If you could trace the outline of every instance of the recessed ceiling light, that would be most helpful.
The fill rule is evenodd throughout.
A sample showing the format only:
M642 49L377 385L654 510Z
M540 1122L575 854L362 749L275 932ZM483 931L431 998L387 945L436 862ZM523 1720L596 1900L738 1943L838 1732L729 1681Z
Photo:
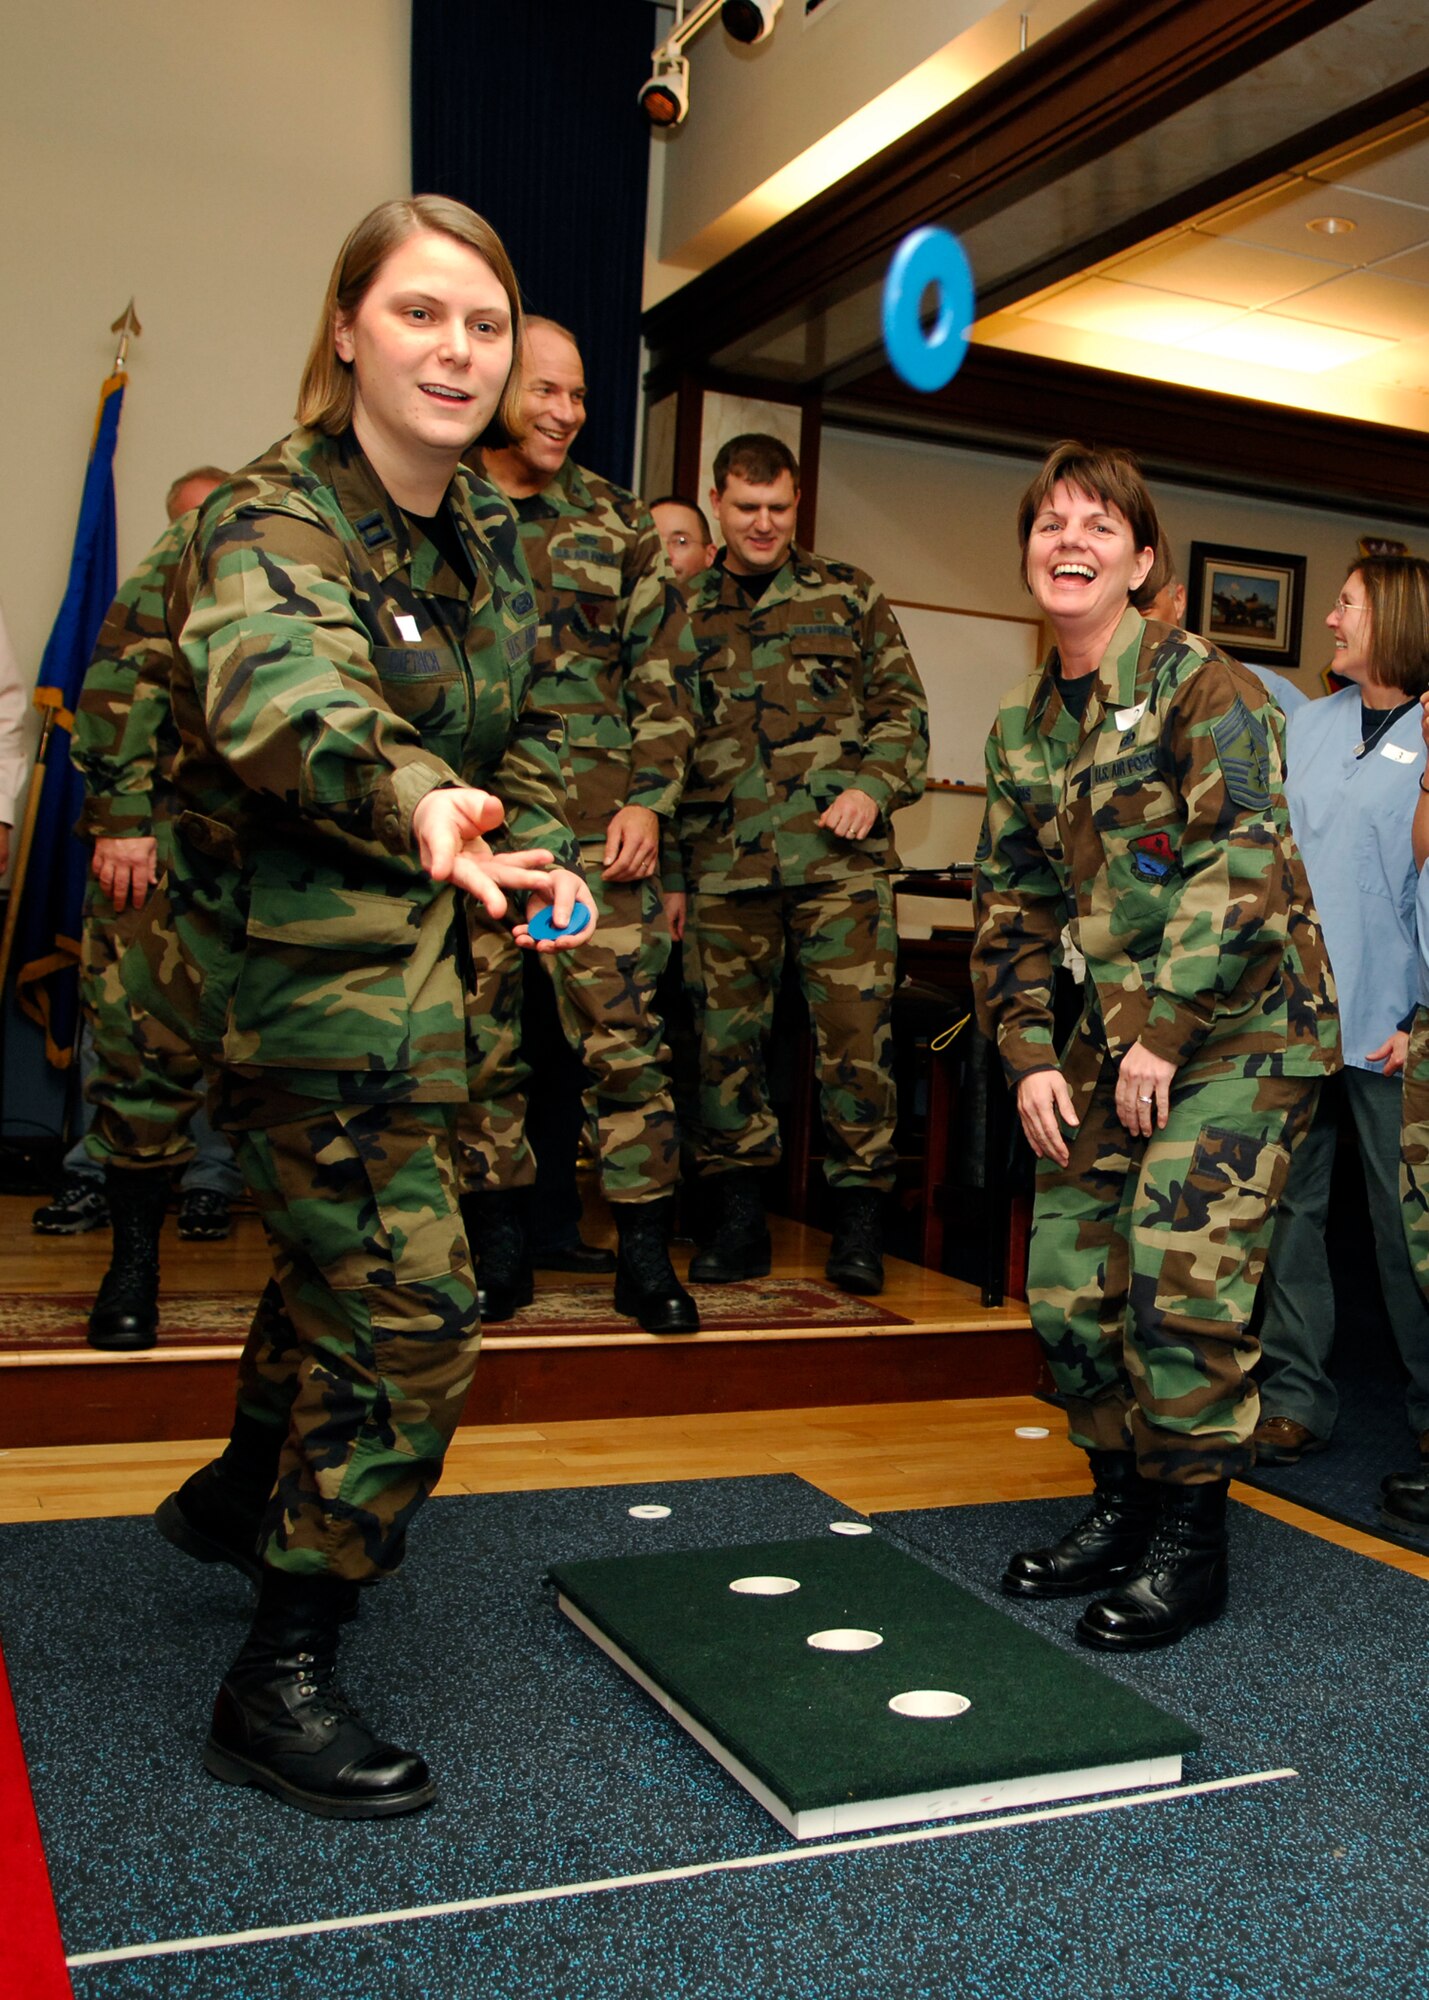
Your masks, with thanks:
M1346 217L1330 215L1312 219L1306 223L1307 229L1332 237L1353 232L1357 226L1354 220Z

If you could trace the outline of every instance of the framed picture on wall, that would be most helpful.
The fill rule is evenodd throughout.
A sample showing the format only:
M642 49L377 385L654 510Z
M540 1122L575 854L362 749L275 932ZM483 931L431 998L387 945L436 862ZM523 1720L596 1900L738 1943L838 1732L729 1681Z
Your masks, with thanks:
M1249 657L1262 666L1294 668L1299 664L1306 558L1289 554L1192 542L1188 584L1188 627L1234 657Z

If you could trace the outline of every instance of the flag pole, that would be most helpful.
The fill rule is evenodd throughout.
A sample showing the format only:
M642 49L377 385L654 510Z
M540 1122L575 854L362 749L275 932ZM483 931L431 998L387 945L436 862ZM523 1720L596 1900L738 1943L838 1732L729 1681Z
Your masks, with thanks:
M0 994L2 994L8 974L23 892L39 809L48 747L55 714L54 708L46 706L42 711L41 733L27 794L25 811L11 879L3 931L0 937Z
M8 977L43 788L48 752L55 723L60 712L52 695L47 701L38 689L33 703L41 712L41 730L27 792L25 812L11 876L3 929L0 933L0 1000ZM110 381L124 373L130 341L142 335L133 296L109 330L120 336L110 374ZM105 396L101 391L101 412Z

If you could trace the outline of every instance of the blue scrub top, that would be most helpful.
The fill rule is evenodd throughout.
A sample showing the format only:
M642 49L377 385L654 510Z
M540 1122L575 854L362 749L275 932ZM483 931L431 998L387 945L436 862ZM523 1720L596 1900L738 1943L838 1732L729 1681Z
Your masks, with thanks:
M1287 798L1292 830L1303 855L1337 987L1345 1064L1381 1074L1383 1065L1366 1063L1366 1053L1381 1046L1417 1003L1421 978L1415 916L1417 880L1410 835L1426 753L1418 704L1399 717L1364 757L1356 759L1353 749L1362 740L1360 690L1354 686L1296 708L1286 722Z
M1281 674L1250 661L1241 660L1241 664L1258 677L1276 699L1287 718L1295 711L1308 703L1311 699L1304 689Z

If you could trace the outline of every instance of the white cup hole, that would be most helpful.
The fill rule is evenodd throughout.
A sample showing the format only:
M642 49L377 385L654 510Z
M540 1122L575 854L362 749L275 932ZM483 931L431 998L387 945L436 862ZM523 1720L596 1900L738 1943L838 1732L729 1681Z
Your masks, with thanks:
M870 1525L865 1523L846 1520L839 1520L829 1523L830 1531L845 1536L858 1536L873 1533Z
M855 1628L832 1628L817 1632L809 1636L806 1643L815 1649L842 1652L862 1652L878 1647L883 1643L882 1635L872 1631Z
M739 1577L730 1583L729 1588L734 1593L773 1597L793 1593L801 1587L798 1581L788 1577L765 1575Z
M970 1699L951 1691L932 1689L918 1689L895 1695L888 1703L890 1709L901 1716L919 1719L951 1719L966 1713L971 1706Z
M631 1506L628 1510L630 1517L642 1520L658 1520L668 1518L673 1510L667 1505L649 1503Z

